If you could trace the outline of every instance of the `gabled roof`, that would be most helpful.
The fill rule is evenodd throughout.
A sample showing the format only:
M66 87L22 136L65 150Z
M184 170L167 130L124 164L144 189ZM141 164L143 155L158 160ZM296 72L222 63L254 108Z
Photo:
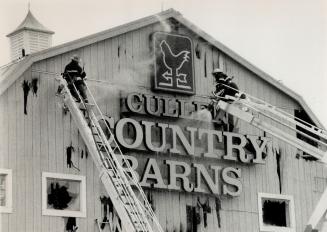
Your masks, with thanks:
M30 10L29 9L28 13L22 23L12 32L7 35L7 37L9 37L23 30L30 30L42 32L50 34L54 34L54 32L48 29L37 20L34 16Z
M0 68L0 95L35 62L61 54L101 41L145 26L165 20L169 18L173 18L202 38L217 48L252 72L293 99L300 104L300 105L306 112L315 124L319 127L323 128L323 126L305 102L301 96L282 84L272 77L249 62L233 51L203 31L185 18L178 12L173 9L169 9L158 14L146 17L120 26L94 34L57 46L34 53L25 58L17 64L3 75Z

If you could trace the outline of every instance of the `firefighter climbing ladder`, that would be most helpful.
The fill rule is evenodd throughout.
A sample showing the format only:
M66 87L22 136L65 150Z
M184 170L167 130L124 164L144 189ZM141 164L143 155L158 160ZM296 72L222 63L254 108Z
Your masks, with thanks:
M246 98L244 99L227 96L219 100L215 100L216 104L216 109L221 109L226 112L282 140L311 155L325 164L327 164L327 132L296 117L276 107L261 100L246 94ZM326 189L316 207L307 224L306 232L319 231L315 229L325 223L325 229L327 229L327 189ZM316 147L297 138L296 134L299 134L315 143ZM287 130L282 130L268 122L267 119L275 122L287 128Z
M103 115L95 101L94 98L88 87L88 94L92 100L92 104L80 103L86 112L86 118L71 94L64 79L59 79L60 83L65 87L62 95L64 103L68 108L92 157L95 164L100 173L100 177L119 217L124 231L129 232L152 232L154 231L163 232L161 227L134 173L130 166L129 162L122 153L109 127L106 125L107 129L110 133L110 142L103 131L94 112L95 111L104 119ZM132 188L131 184L137 189L143 204L138 198ZM118 157L122 160L120 164ZM122 165L126 166L123 169Z

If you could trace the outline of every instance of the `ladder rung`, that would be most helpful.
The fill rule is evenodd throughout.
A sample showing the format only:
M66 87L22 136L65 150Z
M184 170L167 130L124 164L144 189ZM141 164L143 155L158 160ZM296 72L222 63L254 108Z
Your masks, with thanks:
M82 110L91 110L95 105L94 104L86 103L80 103L79 108Z
M124 204L127 202L132 201L125 195L119 195L121 198ZM134 203L134 200L133 201Z
M135 220L134 222L135 224L139 224L139 227L141 224L145 224L145 222L140 220Z
M139 227L137 228L142 227L146 227L146 223L144 221L136 220L134 222L135 227Z
M135 210L130 212L128 212L134 215L141 215L141 212L136 212Z
M120 194L120 196L127 196L123 189L121 189L122 191Z
M126 202L125 205L132 206L130 205L135 205L135 202Z
M100 148L100 151L105 152L108 150L105 144L103 147L103 144Z

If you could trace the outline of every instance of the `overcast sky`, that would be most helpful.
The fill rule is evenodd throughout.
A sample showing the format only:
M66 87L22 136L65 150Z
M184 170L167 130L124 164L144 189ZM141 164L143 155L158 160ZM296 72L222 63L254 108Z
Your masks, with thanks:
M327 0L163 0L117 0L30 0L31 10L38 20L47 27L55 32L52 42L56 45L107 29L139 18L157 13L164 9L173 8L181 12L186 18L240 55L296 92L303 96L305 100L323 124L327 127L327 11ZM26 16L29 0L0 0L0 65L9 62L9 41L5 36L16 28Z

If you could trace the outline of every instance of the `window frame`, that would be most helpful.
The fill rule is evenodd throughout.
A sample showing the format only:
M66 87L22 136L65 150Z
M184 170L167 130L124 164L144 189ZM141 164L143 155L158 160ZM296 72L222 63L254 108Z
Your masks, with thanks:
M11 213L13 212L13 208L12 195L13 197L12 188L12 169L8 169L0 168L0 174L5 174L6 176L6 202L5 206L0 206L0 213Z
M42 215L50 216L71 217L80 217L85 218L86 216L86 180L85 176L69 174L57 173L46 172L42 172ZM64 180L73 181L79 181L80 183L80 210L78 211L70 210L62 209L64 210L56 209L48 209L47 206L48 205L47 200L47 179L49 178L60 179Z
M270 231L279 232L295 232L296 230L295 212L294 203L294 199L292 195L264 193L259 192L258 195L258 202L259 222L259 226L260 232L272 232ZM289 211L285 213L289 214L290 226L286 227L275 226L265 225L263 222L263 212L262 208L263 204L263 200L283 200L287 202Z

